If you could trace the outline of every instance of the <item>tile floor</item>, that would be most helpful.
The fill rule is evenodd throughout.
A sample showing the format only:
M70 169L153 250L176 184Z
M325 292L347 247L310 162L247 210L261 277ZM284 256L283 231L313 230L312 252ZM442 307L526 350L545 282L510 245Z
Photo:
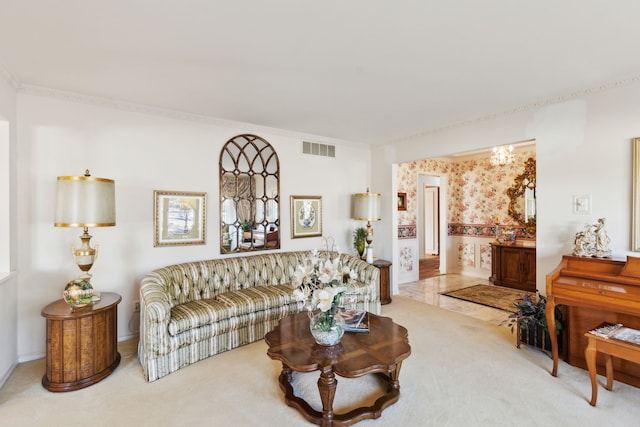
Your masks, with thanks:
M399 295L418 300L422 302L438 306L442 308L458 312L497 325L505 324L504 323L508 316L506 312L501 310L441 295L440 293L480 284L493 285L489 280L455 274L447 274L428 278L413 282L399 285Z

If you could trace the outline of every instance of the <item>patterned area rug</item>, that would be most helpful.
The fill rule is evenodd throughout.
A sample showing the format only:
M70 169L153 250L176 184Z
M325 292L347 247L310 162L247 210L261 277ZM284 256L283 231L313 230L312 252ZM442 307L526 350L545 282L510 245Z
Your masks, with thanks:
M518 310L514 307L514 302L518 299L523 297L526 292L524 291L497 286L480 284L457 290L441 293L443 295L483 305L499 309L510 312L514 312Z

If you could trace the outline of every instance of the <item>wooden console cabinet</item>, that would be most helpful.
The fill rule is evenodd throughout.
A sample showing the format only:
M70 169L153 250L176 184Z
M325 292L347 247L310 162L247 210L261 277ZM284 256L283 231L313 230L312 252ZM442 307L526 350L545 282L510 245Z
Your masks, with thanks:
M74 310L61 299L46 306L41 313L46 319L46 372L42 379L43 386L49 391L58 392L77 390L91 385L103 379L116 369L120 361L120 355L117 350L117 306L121 299L119 294L103 292L100 301L94 304Z
M392 263L388 261L380 259L376 259L372 264L380 270L380 299L382 305L388 304L392 302L390 287L390 268Z
M518 242L514 244L503 244L496 242L491 243L492 267L492 274L490 279L495 285L518 289L534 293L536 292L536 250L535 246Z

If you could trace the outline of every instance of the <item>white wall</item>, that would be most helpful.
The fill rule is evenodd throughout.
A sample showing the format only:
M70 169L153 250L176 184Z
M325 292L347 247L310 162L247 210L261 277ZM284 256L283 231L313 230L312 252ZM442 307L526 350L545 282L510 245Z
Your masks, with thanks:
M18 261L15 252L17 236L16 232L15 189L16 164L15 160L16 144L16 90L5 75L0 71L0 133L0 192L0 387L4 383L17 363L17 284L18 280L14 271Z
M60 297L65 284L80 273L70 255L70 246L79 242L80 229L54 228L53 223L56 177L60 175L81 175L87 167L94 176L115 179L117 227L89 229L93 242L100 245L100 255L92 270L94 287L100 291L115 291L124 297L119 309L118 335L121 340L138 332L132 304L137 300L139 281L146 273L155 268L174 263L219 257L219 198L218 165L220 150L227 140L240 133L256 133L271 143L279 155L281 176L280 185L281 251L320 248L321 238L290 239L289 195L321 195L323 204L323 235L333 237L343 251L351 251L351 232L358 223L350 219L350 198L352 193L361 192L369 185L370 167L370 147L361 144L307 137L311 140L336 144L336 159L301 154L301 137L285 131L257 132L247 128L231 128L205 122L181 120L85 103L80 103L22 93L18 95L19 137L19 204L20 258L18 352L21 361L43 356L45 348L45 323L39 314L43 306ZM153 190L197 191L207 193L207 245L153 248Z
M374 149L372 161L383 193L394 194L393 164L397 163L532 139L536 139L537 165L537 287L543 292L545 288L545 277L560 261L562 255L570 253L577 227L584 223L594 223L600 217L607 217L607 231L612 240L614 258L626 258L629 253L631 204L631 139L640 136L640 83L600 92L587 92L575 98L561 103L521 109L519 113L507 114L457 127L452 127ZM572 195L589 193L592 197L592 215L576 215L572 213ZM389 248L397 248L394 232L390 227L377 236ZM387 205L382 217L392 215ZM393 251L393 259L397 262L397 251Z

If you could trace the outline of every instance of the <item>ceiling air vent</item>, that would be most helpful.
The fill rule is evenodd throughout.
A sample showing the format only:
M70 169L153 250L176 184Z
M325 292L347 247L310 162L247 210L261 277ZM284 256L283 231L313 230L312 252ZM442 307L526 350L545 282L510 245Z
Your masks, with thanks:
M303 154L315 155L319 156L330 157L335 158L335 146L326 144L304 141L302 143L302 148Z

